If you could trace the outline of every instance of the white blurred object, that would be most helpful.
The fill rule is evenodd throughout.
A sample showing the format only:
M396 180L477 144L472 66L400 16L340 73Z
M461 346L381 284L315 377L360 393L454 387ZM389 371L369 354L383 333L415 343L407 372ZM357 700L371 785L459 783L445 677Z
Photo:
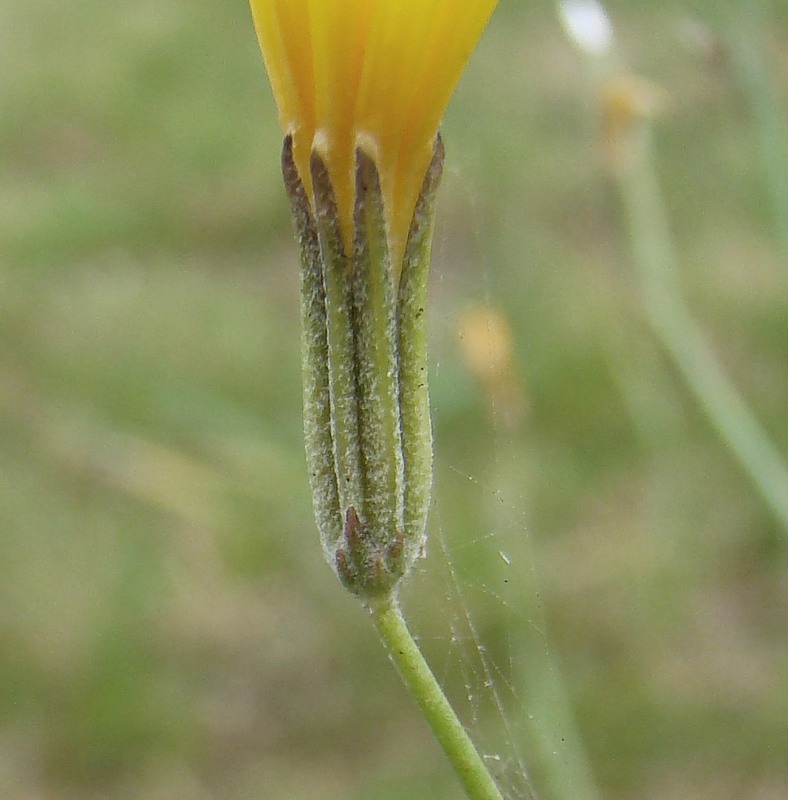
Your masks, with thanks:
M596 0L561 0L558 5L560 19L568 37L583 50L593 55L601 55L610 50L613 40L613 30L611 21L603 5Z

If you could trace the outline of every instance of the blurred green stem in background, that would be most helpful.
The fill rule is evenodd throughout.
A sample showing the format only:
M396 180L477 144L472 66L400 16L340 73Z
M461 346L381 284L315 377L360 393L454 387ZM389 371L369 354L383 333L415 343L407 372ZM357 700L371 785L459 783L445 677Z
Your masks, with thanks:
M750 104L757 135L761 161L761 173L767 189L784 268L788 277L788 122L781 106L771 53L765 32L771 30L772 15L764 0L752 0L735 16L731 37L735 62L744 91Z
M688 309L679 284L677 262L667 215L654 164L650 125L646 120L640 120L629 128L626 157L616 173L644 304L652 329L679 371L707 417L744 469L783 530L788 536L788 469L781 455L760 425L756 417L720 365L710 345Z
M784 532L788 537L788 466L722 367L706 337L694 319L681 292L678 263L667 210L661 191L653 150L651 117L661 105L660 90L630 73L615 51L612 24L602 3L565 1L559 5L565 30L587 57L591 86L598 99L613 171L617 182L647 318L656 337L667 352L710 422L744 469ZM755 55L756 34L750 35L743 53L756 110L767 172L776 169L772 187L778 220L782 221L787 203L780 169L783 149L778 141L779 113L768 108L774 101L762 57ZM765 12L761 7L755 23L748 23L749 30L761 30Z

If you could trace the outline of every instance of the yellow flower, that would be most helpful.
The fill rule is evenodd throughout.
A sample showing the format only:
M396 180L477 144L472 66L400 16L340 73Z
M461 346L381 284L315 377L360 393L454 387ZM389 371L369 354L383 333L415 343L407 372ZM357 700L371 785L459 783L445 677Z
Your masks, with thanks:
M395 270L400 265L416 201L433 151L433 143L442 116L460 74L498 0L265 0L250 0L255 24L284 130L293 136L294 160L310 195L309 158L314 146L327 165L337 199L346 248L352 240L355 150L359 145L375 159L378 168L387 215L389 247Z

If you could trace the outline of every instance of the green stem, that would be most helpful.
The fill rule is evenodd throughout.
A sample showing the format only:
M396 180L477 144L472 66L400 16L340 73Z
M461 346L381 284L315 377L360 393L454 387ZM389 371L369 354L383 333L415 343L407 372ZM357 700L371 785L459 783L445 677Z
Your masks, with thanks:
M781 526L784 534L788 534L788 470L782 457L739 392L719 364L710 345L692 316L683 298L678 278L677 262L667 217L651 155L648 130L644 128L639 137L633 137L634 152L630 164L618 174L635 258L641 279L641 289L652 329L677 367L711 423L744 469Z
M735 58L739 68L744 89L748 97L760 151L762 166L762 176L771 201L773 216L784 268L788 266L788 122L782 109L780 92L774 76L775 69L769 56L770 52L768 37L773 22L771 10L763 0L751 0L733 20L734 26L733 41Z
M484 762L449 702L407 627L397 602L392 595L372 609L372 615L379 634L404 683L419 706L434 734L446 753L470 800L504 800Z

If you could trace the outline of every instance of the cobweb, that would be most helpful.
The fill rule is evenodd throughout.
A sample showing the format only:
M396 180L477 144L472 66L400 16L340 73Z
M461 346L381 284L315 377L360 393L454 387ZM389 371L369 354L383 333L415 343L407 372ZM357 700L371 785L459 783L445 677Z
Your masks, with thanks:
M561 796L594 797L565 691L549 645L528 523L526 488L528 464L517 433L524 405L510 328L493 298L491 273L479 258L480 247L461 242L467 264L461 265L440 219L434 248L430 311L434 327L431 338L431 382L435 423L435 491L428 532L428 555L403 595L404 610L439 680L490 769L507 800L528 800ZM480 421L465 438L461 431L463 412Z
M465 567L459 566L454 554L456 548L468 549L480 546L493 548L507 568L512 564L510 556L500 548L497 534L493 532L467 544L451 545L440 521L440 514L435 514L438 518L435 530L437 555L446 573L443 583L449 633L440 670L442 684L449 684L452 669L460 675L464 696L459 698L461 715L506 797L512 799L537 797L524 750L523 717L528 715L517 684L516 649L510 637L518 635L512 625L512 605L509 598ZM506 629L505 652L493 652L486 643L486 636L477 623L474 600L480 593L499 607L500 618ZM457 473L463 480L476 481L476 477Z

